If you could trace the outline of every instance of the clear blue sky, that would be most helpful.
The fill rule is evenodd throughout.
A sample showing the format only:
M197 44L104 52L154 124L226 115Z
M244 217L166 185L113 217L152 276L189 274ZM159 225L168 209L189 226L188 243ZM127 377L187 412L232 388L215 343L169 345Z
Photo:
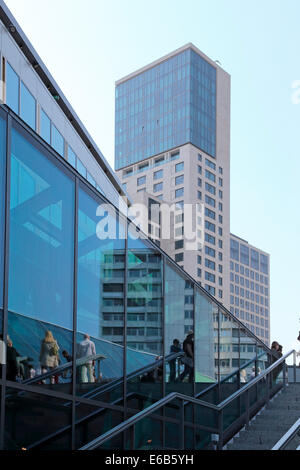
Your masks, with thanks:
M300 256L299 250L300 222L299 212L300 192L300 106L292 103L292 83L300 78L300 4L299 0L253 0L249 3L236 0L133 0L6 0L7 4L109 162L114 168L114 84L116 80L191 41L212 59L218 59L232 78L231 165L231 231L271 254L271 340L276 339L283 344L285 350L297 346L300 312L298 304Z

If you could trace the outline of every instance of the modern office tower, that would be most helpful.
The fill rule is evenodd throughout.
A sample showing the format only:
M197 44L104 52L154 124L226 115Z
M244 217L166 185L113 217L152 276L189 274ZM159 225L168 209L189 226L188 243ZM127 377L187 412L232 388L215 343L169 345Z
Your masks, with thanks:
M116 82L115 155L115 165L117 173L133 202L141 201L141 194L152 194L163 204L171 205L175 203L179 211L185 204L200 204L201 212L195 211L197 219L201 219L202 246L192 250L187 248L187 242L183 233L183 221L186 215L174 214L172 230L173 239L161 241L166 252L213 295L250 326L259 337L268 344L270 339L269 296L269 271L255 274L260 279L254 283L258 292L233 283L232 276L240 277L232 271L232 246L237 243L238 237L230 236L230 77L222 68L208 58L192 44L187 45ZM269 257L259 249L248 246L247 250L267 265ZM259 270L261 265L254 262L253 257L244 268L248 273L251 262ZM235 260L235 266L246 259L242 256ZM254 284L252 279L244 281ZM263 279L263 284L256 284Z
M4 83L0 113L0 449L73 450L91 446L106 449L144 449L147 445L157 449L208 448L213 434L219 434L219 449L244 425L242 372L250 381L253 366L257 376L258 366L264 371L270 364L270 349L238 319L167 255L156 243L144 236L126 215L126 197L119 206L119 195L125 195L118 180L6 5L0 0L0 74ZM250 415L263 406L262 389L250 384ZM213 406L240 390L242 395L224 410ZM266 398L282 385L263 382ZM153 403L158 406L145 419L143 414ZM195 414L190 412L190 402L196 397L204 401L193 403ZM132 428L130 418L138 414L140 421ZM193 358L183 342L193 345ZM160 229L160 222L152 219L154 229ZM176 391L183 400L173 399ZM119 427L126 425L126 435Z
M230 237L230 310L238 318L254 333L265 342L268 344L270 340L270 259L268 254L251 245L246 241L232 234Z
M175 239L165 244L166 251L182 267L197 280L213 295L225 305L229 305L229 261L230 177L230 76L218 65L207 57L192 44L188 44L155 62L116 82L115 157L115 165L117 173L133 202L140 193L144 191L169 204L175 204L179 208L186 204L195 205L200 203L201 213L194 217L200 217L204 229L200 230L203 244L195 249L187 249L186 240L180 227L175 228Z

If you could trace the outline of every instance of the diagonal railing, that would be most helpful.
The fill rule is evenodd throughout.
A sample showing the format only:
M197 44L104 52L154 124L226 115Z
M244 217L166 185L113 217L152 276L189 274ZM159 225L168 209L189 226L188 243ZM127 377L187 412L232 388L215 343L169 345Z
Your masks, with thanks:
M275 445L271 450L285 450L285 449L290 442L295 438L298 433L300 429L300 417L286 433ZM299 446L296 450L300 450Z
M108 431L88 444L78 450L94 450L98 448L106 442L127 430L131 429L131 440L134 444L134 437L135 425L143 419L152 415L166 405L176 399L181 401L181 414L180 439L180 448L184 450L184 428L185 424L184 415L184 409L185 405L190 404L198 405L208 409L218 412L218 428L215 429L215 433L218 434L218 442L217 449L222 450L224 441L223 416L225 408L242 395L246 395L246 408L243 421L247 427L250 421L250 416L251 410L249 396L250 390L262 381L266 381L268 386L266 387L267 391L265 401L268 402L270 397L270 382L268 380L275 369L283 363L283 386L285 389L286 383L286 366L285 361L289 356L294 355L294 368L296 367L295 358L295 351L293 350L283 356L263 372L246 384L218 405L214 405L201 400L174 392L133 416L117 426ZM241 421L241 415L238 419Z

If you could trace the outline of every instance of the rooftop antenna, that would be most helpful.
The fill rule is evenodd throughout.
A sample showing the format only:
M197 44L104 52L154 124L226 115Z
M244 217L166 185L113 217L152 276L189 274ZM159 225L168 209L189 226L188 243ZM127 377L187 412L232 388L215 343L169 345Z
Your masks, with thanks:
M220 61L219 60L215 60L215 61L217 64L222 65Z

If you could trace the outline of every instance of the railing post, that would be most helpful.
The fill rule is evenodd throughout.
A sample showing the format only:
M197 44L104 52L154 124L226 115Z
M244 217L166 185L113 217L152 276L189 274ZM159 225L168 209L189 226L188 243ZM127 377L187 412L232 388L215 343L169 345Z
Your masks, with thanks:
M131 450L135 450L135 424L133 424L130 429L130 444Z
M218 422L219 438L217 446L218 451L219 450L223 450L223 410L222 408L219 412L218 418Z
M272 372L269 374L267 374L266 379L266 386L267 390L266 397L266 405L268 405L270 398L270 387L271 389L270 384L271 376Z
M184 401L182 398L181 402L181 406L180 413L181 424L180 429L181 427L180 436L180 449L183 450L184 450L185 446L185 412L184 405Z
M246 430L249 426L250 416L250 403L249 390L250 389L246 390L246 418L245 422Z
M294 382L295 384L297 380L296 375L296 351L294 351L293 354L293 366L294 378Z
M286 362L284 362L283 365L283 389L285 392L286 388L286 370L287 372Z

